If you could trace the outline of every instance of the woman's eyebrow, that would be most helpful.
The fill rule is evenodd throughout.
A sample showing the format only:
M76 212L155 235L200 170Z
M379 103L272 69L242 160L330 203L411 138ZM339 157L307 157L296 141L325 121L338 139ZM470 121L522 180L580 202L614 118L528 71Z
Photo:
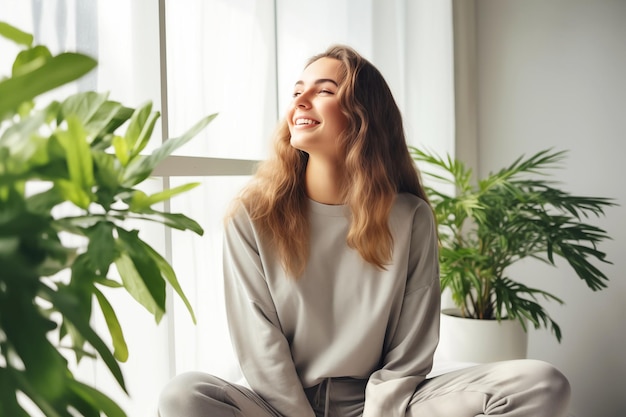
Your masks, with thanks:
M314 85L317 85L329 82L333 84L337 87L338 87L338 83L335 80L327 78L321 78L323 79L318 79L314 81ZM304 81L300 80L296 82L294 86L297 86L304 85Z

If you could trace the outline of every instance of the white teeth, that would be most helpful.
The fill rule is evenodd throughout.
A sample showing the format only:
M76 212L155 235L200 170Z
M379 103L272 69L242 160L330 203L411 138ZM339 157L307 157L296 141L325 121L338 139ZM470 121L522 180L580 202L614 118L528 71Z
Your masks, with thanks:
M316 124L319 123L311 119L297 119L295 124L298 125L307 125Z

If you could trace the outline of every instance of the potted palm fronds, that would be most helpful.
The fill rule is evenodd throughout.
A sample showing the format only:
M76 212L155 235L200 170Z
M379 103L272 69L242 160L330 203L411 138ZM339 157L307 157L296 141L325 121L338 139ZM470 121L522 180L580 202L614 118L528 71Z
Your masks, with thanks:
M141 186L161 161L197 134L212 120L213 116L205 117L182 136L168 140L149 155L142 153L150 141L159 113L153 110L150 102L134 110L110 99L106 93L82 92L41 104L40 95L79 78L94 68L97 62L87 56L70 52L53 55L44 45L34 45L32 35L0 21L0 36L21 46L9 75L0 79L0 416L25 417L30 415L126 417L125 413L115 401L96 388L74 377L68 362L88 357L101 359L121 387L126 389L120 362L125 362L129 354L122 329L124 318L119 318L106 295L115 290L128 292L159 321L165 312L167 284L174 289L193 313L170 264L143 239L136 222L145 221L202 234L201 225L182 214L159 211L158 204L197 185L189 184L148 195ZM92 323L92 313L98 309L105 318L109 335L99 335Z
M600 243L609 237L606 231L588 222L588 218L604 215L604 209L614 204L611 199L573 195L558 188L557 184L549 179L549 171L558 167L566 155L565 151L543 150L529 157L520 157L507 167L480 179L474 179L471 171L461 161L448 156L444 157L412 147L411 154L421 170L427 184L426 191L432 203L438 225L440 245L441 290L449 290L456 308L445 313L456 315L475 324L479 321L512 324L519 327L525 333L528 324L538 328L549 328L560 343L562 337L561 329L544 308L540 301L564 302L558 295L525 285L521 277L512 276L511 266L524 259L534 258L555 266L556 258L563 258L592 291L601 290L607 286L607 276L598 268L597 263L610 263L599 247ZM524 345L513 356L525 356ZM492 339L484 341L488 347L499 342ZM442 191L442 186L452 188L451 192ZM514 336L502 338L509 341ZM485 361L490 359L481 358L476 361Z

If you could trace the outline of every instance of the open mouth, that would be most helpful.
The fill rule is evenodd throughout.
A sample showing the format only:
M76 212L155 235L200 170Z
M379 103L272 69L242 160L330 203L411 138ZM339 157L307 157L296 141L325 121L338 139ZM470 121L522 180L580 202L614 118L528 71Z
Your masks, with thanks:
M298 126L311 125L315 125L319 124L319 122L315 120L311 119L301 118L295 120L295 125Z

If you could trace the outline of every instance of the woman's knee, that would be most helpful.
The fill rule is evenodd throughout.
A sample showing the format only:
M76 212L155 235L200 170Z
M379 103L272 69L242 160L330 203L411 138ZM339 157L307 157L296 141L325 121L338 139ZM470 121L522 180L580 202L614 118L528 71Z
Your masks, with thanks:
M522 360L509 362L509 365L515 368L510 374L516 378L520 378L520 382L525 381L526 389L550 400L554 404L568 404L570 399L571 392L570 383L564 374L552 364L544 361L532 359L526 359Z
M492 364L491 372L497 387L501 388L498 395L494 396L494 400L489 414L503 407L512 407L524 412L524 415L559 417L567 414L570 398L570 385L564 374L553 365L544 361L532 359L524 359L501 362Z
M533 375L537 381L543 381L544 385L547 389L560 397L569 398L571 388L568 380L562 372L550 363L538 360L526 360L526 372Z
M223 392L222 381L218 378L211 375L198 372L187 372L178 375L171 379L165 386L161 392L159 399L158 406L161 417L168 417L171 415L181 415L181 410L192 410L198 408L200 404L208 401L218 399L219 393ZM175 410L176 414L172 414Z

